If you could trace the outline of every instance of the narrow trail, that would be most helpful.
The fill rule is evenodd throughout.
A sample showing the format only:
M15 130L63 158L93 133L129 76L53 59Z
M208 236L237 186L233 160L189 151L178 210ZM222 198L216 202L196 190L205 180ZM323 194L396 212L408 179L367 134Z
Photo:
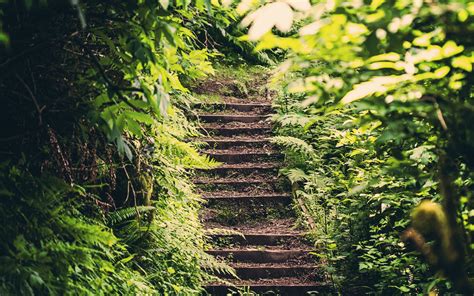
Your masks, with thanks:
M195 181L204 198L208 201L202 215L205 227L213 233L212 249L207 252L228 262L235 269L239 279L226 279L237 287L249 287L251 291L268 295L298 295L325 294L329 289L323 278L323 274L317 266L315 258L311 254L312 246L305 241L302 230L295 227L296 216L292 208L291 193L283 180L278 177L278 170L282 165L283 157L271 144L269 140L272 130L269 118L272 112L271 99L268 95L256 94L250 97L238 98L223 95L215 90L213 95L221 95L221 102L201 106L198 116L209 136L200 140L209 143L204 152L223 164L214 170L203 172ZM226 295L231 287L221 283L211 283L206 288L211 295ZM263 83L257 80L253 83Z

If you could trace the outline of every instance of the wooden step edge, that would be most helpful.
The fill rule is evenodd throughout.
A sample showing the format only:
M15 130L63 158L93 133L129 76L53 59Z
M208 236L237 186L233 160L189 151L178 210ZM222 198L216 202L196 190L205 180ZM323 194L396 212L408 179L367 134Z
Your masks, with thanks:
M300 283L290 284L292 283L284 284L277 284L273 283L263 284L259 284L257 281L254 285L251 282L247 285L241 285L237 284L233 287L243 287L241 288L248 287L252 288L255 287L263 287L267 288L270 287L274 288L285 287L312 287L316 288L321 287L331 287L332 289L332 285L328 283L320 282L321 283L316 282ZM227 285L223 284L215 283L216 284L211 283L210 284L206 284L205 287L215 287L232 288Z
M243 115L215 114L199 114L198 117L200 120L210 122L236 122L249 123L265 121L266 119L270 118L269 115Z
M314 252L315 250L310 248L306 249L262 249L264 250L256 248L251 249L233 248L230 248L226 249L214 249L208 250L205 252L214 253L232 254L243 253L258 253L279 254L286 254L290 255L295 254L307 254L311 252Z
M224 136L239 135L252 135L250 134L256 135L260 135L269 134L272 132L272 128L270 125L263 127L244 126L224 127L204 127L202 128L205 132Z
M239 103L231 102L221 101L220 102L202 103L198 103L193 105L196 106L203 106L201 105L212 106L216 105L219 106L223 105L226 106L241 106L260 107L272 107L272 104L270 103Z
M204 150L201 152L212 157L219 156L233 156L237 157L246 156L275 156L284 155L280 152L274 151L267 151L269 152L261 151L254 151L250 152L242 151L222 152L214 151Z
M234 230L239 233L238 234L234 233L213 233L207 234L214 237L223 237L236 236L244 238L242 239L255 238L263 238L282 239L286 239L293 238L297 239L301 238L305 236L305 233L300 231L292 233L260 233L250 232L242 230Z
M249 289L255 293L273 293L271 295L291 296L302 295L331 295L334 291L334 286L331 284L323 281L317 282L309 281L305 283L300 283L298 278L296 278L295 283L280 283L276 282L264 283L260 283L259 280L247 281L245 284L238 282L232 286L216 283L211 283L204 286L205 290L213 296L223 295L230 295L227 293L233 292L237 289ZM311 292L315 292L317 294L312 294ZM232 279L228 281L232 283Z
M316 265L309 265L311 264L304 265L276 264L272 264L272 266L258 266L258 264L253 265L233 264L229 264L236 272L237 276L241 279L257 279L261 278L274 279L285 277L307 276L314 280L321 277L320 272L321 268Z
M251 125L247 126L237 126L219 127L215 127L203 125L202 128L205 130L211 131L218 130L230 131L239 130L258 131L265 130L265 131L273 129L272 128L270 124L267 125L269 126L264 126L256 127Z
M234 169L238 170L249 169L247 170L256 169L254 170L261 169L259 170L268 169L277 169L283 167L281 163L275 162L267 162L269 163L261 162L248 162L245 164L240 165L238 164L223 164L220 166L215 168L209 169L206 171L225 170L229 170Z
M238 195L222 196L202 195L203 198L207 200L231 200L240 199L244 200L253 199L272 199L281 200L285 199L291 200L293 196L289 195L285 195L281 194L283 195Z
M218 257L228 258L234 262L242 262L265 263L279 263L286 262L290 260L312 258L311 252L315 251L312 249L293 249L289 250L281 249L245 249L241 248L237 249L233 249L217 249L207 250L206 253Z
M277 179L272 179L262 180L258 179L252 180L248 180L242 179L244 180L236 179L215 179L213 180L194 180L193 183L196 184L204 184L202 185L209 184L259 184L272 183L276 183L280 181Z
M221 118L261 118L266 119L271 117L271 114L266 115L258 114L224 114L206 113L199 113L196 115L200 118L204 117Z
M275 269L284 270L298 269L303 270L316 270L321 267L321 265L304 263L306 264L283 263L272 263L270 265L263 263L249 263L234 262L227 264L236 270L244 270L242 269L251 270L259 270L263 269L268 270L277 270Z
M273 233L252 233L245 231L234 230L234 232L224 233L219 233L214 231L206 234L212 240L218 241L222 239L227 242L233 243L242 246L285 246L288 244L294 243L296 241L304 245L312 246L312 244L308 241L305 233L303 232Z
M229 139L216 139L206 138L202 139L198 138L193 140L196 142L204 142L210 144L212 143L217 144L233 144L237 146L243 144L259 144L266 143L271 144L270 139L266 138L262 139L250 139L252 138L244 139L234 139L230 136Z

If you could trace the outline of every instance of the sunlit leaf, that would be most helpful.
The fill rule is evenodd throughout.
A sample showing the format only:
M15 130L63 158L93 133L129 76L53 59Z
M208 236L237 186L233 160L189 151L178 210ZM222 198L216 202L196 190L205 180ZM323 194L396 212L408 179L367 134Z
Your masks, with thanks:
M309 0L284 0L284 2L288 3L293 9L301 11L306 11L310 9L311 8L311 4Z
M471 72L473 68L471 58L470 58L466 56L461 56L453 58L452 63L452 65L453 67L462 69L468 72Z
M369 65L368 68L372 70L385 69L403 70L404 68L403 66L397 63L389 62L376 62Z
M302 27L299 31L299 34L302 36L316 34L320 29L320 28L329 23L329 20L327 19L322 19Z
M450 68L449 66L446 66L442 67L438 69L434 72L434 76L439 79L444 77L450 72Z
M377 92L382 92L387 90L388 89L379 83L371 81L367 82L365 82L357 85L340 100L344 104L348 104L354 101L359 100L363 98L366 98L367 96L375 94Z
M259 39L274 27L284 32L290 30L293 22L293 12L289 5L285 3L281 2L276 2L267 5L248 15L241 22L242 26L248 26L251 24L248 34L251 41L255 41Z
M389 52L391 53L387 53L374 56L371 57L366 61L371 62L386 61L390 61L395 62L400 60L400 56L399 54L394 52Z
M384 2L385 4L385 0L372 0L370 4L370 8L371 10L375 10L380 7Z
M462 52L464 49L464 47L463 46L459 46L453 41L447 41L442 48L442 52L444 57L450 57L457 54Z
M164 9L168 9L169 4L169 0L159 0L159 2Z

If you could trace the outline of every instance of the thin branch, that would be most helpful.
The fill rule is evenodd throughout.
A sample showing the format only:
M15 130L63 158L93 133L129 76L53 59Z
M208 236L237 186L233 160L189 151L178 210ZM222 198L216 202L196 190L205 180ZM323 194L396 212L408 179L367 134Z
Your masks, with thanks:
M43 121L42 120L42 111L44 110L44 106L42 107L40 107L38 102L35 96L28 85L25 82L18 74L16 74L16 78L21 82L26 89L32 100L33 101L37 111L38 115L39 125L41 126Z
M108 87L115 93L116 93L120 100L122 101L134 110L138 112L141 112L141 110L129 102L129 100L123 95L121 91L143 92L143 90L138 88L129 87L123 88L116 86L109 78L106 74L104 69L97 58L91 50L85 46L84 47L88 54L91 58L93 63L97 68L98 69L101 76L104 80Z
M444 131L448 131L448 127L445 120L442 112L436 97L430 96L424 96L420 99L432 102L435 106L436 110L436 114L439 121Z
M138 209L138 206L136 196L136 192L129 174L126 168L126 165L124 165L123 168L124 171L128 180L127 181L127 201L128 199L128 195L129 191L128 187L130 187L133 195L134 205L135 210L137 215L137 220L141 221L140 213Z

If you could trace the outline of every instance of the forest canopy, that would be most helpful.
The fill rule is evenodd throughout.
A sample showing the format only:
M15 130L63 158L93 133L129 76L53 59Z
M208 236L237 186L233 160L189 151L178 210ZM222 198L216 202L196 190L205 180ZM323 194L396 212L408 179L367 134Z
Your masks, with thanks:
M198 214L204 202L191 180L198 170L216 169L220 164L201 152L201 144L188 140L203 135L199 123L195 119L196 107L206 100L199 93L200 81L235 71L234 84L246 86L240 72L257 64L272 78L266 95L273 96L273 144L283 151L285 167L279 171L289 182L301 224L306 226L335 293L375 295L472 293L474 211L472 205L474 186L474 75L474 1L375 0L359 1L280 0L276 1L176 0L104 1L0 0L0 92L2 96L0 146L0 295L122 294L127 295L200 295L206 283L218 280L216 274L236 275L234 270L206 252L208 238Z

